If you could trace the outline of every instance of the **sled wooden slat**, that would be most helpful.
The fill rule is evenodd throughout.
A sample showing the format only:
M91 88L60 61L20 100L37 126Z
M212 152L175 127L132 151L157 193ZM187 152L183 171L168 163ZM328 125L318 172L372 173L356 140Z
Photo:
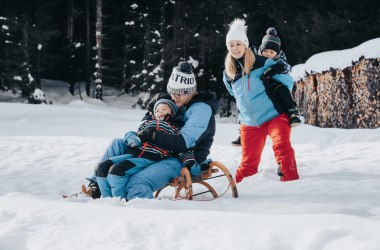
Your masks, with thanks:
M193 200L193 197L207 192L211 193L214 199L219 198L222 194L218 194L217 192L208 181L209 180L221 177L227 178L228 186L226 191L231 187L232 197L237 198L238 194L236 184L232 176L226 167L221 163L217 161L210 162L210 168L206 171L200 176L191 176L189 170L185 167L182 168L179 176L175 178L166 186L161 189L157 190L155 194L155 198L159 197L160 192L165 188L169 186L175 188L173 199L182 199ZM198 184L203 186L208 190L198 194L193 194L193 184Z

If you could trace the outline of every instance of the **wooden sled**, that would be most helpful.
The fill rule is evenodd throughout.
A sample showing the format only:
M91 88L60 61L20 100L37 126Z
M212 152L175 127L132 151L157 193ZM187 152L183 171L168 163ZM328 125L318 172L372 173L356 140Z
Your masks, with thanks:
M232 176L228 170L224 165L217 161L212 161L208 170L203 172L201 176L191 176L188 168L184 167L181 169L180 176L175 178L166 186L156 191L155 198L157 198L162 190L169 186L174 187L175 189L173 200L182 199L193 200L193 197L196 196L208 193L212 193L211 194L213 198L207 200L212 200L218 198L228 191L230 187L232 192L232 197L237 198L238 194L237 188L234 180ZM224 175L227 179L228 183L227 189L221 193L216 191L211 185L209 181L216 178L223 177ZM193 184L198 184L205 187L206 191L194 194L193 191Z
M82 195L86 197L92 197L92 191L91 187L88 188L88 190L84 184L82 184L81 187L81 192L70 195L63 195L63 198L67 198L78 197L81 195Z

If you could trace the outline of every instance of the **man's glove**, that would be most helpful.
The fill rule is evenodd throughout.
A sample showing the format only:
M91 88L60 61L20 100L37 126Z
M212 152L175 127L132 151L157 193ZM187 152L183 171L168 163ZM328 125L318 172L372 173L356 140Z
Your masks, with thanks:
M191 166L190 170L190 174L193 176L199 176L203 173L202 172L207 170L211 167L210 166L209 164L213 161L211 159L207 159L207 160L199 164L197 164L197 163L192 166Z
M124 137L124 142L127 146L133 148L131 147L136 147L141 145L141 141L139 137L137 136L136 132L130 131L131 132L127 132Z
M273 76L277 74L281 74L285 72L286 70L286 68L284 64L280 62L277 62L277 63L273 65L265 71L261 77L260 78L261 80L266 81L273 77Z
M154 127L148 127L150 128L146 128L137 132L138 137L139 137L142 142L153 142L154 132L155 134L156 128Z

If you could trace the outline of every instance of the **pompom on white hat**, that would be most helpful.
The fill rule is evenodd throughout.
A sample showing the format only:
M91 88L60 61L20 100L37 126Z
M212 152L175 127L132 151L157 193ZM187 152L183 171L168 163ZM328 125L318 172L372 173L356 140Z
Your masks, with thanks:
M226 36L226 45L228 49L228 43L233 40L237 40L243 42L246 46L248 49L249 45L249 41L246 33L247 31L247 27L245 21L242 19L237 18L228 26L230 27L228 32Z

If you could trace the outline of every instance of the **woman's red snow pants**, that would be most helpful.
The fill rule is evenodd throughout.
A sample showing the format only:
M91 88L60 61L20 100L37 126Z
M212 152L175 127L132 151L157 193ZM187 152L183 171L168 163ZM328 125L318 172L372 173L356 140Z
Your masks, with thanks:
M261 159L261 155L264 147L267 135L269 135L272 141L273 149L276 160L280 165L280 169L283 175L280 181L289 181L299 179L295 157L295 154L290 142L291 127L289 125L289 119L286 114L282 114L258 127L254 126L249 126L242 124L240 125L242 152L242 157L240 165L236 173L236 181L239 182L245 177L251 176L257 173L259 164Z

